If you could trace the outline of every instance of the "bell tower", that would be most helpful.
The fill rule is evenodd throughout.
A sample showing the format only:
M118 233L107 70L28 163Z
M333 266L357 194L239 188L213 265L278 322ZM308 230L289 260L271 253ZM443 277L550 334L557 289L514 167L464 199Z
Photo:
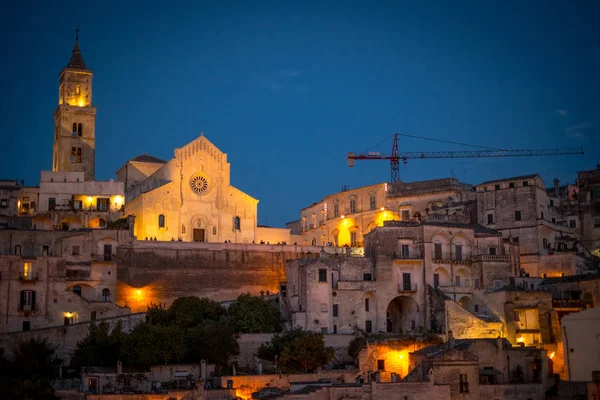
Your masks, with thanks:
M59 92L58 105L54 113L54 126L53 171L78 172L84 172L85 181L94 181L95 167L95 128L96 108L92 106L92 81L93 73L85 64L78 42L78 30L77 28L75 45L69 63L62 71L59 78Z

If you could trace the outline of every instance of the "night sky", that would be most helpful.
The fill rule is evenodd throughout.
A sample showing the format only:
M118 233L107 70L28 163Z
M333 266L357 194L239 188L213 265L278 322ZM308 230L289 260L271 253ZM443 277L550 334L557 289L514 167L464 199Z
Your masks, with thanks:
M4 5L0 17L2 35L0 125L4 147L0 161L0 179L25 179L26 185L38 185L39 171L52 169L53 114L58 102L58 75L70 59L76 28L80 27L80 44L85 61L94 72L93 102L98 110L96 129L96 179L109 180L128 159L145 153L165 159L173 158L173 149L184 145L203 133L229 157L233 185L259 200L259 223L277 226L299 218L300 209L348 185L353 188L389 180L388 161L358 161L354 169L347 168L346 153L367 150L395 132L506 149L572 147L584 146L586 156L543 157L466 160L415 160L400 168L403 181L455 177L472 184L491 179L539 172L550 187L554 177L573 183L579 170L594 169L600 162L600 1L551 1L396 2L289 1L259 2L144 1L135 7L124 2L11 2ZM400 151L461 150L461 146L402 138ZM391 152L390 139L371 151Z

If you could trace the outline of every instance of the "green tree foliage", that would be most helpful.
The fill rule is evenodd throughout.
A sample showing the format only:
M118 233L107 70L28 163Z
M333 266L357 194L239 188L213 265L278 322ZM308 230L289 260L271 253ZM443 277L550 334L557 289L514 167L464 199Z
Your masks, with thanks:
M218 303L212 300L205 298L199 298L195 296L189 296L176 299L170 307L169 312L176 324L182 327L192 327L202 324L205 320L218 321L226 312L224 308Z
M203 359L210 363L215 363L223 371L230 357L240 354L235 326L227 320L225 310L220 304L208 299L191 296L177 299L167 310L163 304L151 304L148 308L146 322L140 323L127 335L119 324L111 333L107 324L91 325L87 336L79 342L72 359L72 365L78 369L84 366L100 366L115 365L120 358L124 365L144 370L154 365L184 361L196 363Z
M127 335L123 346L122 355L124 359L123 364L130 365L145 370L149 369L151 366L178 362L183 358L185 351L184 332L176 326L156 326L143 322L137 324L131 332Z
M146 317L147 322L153 325L167 326L171 324L173 321L170 314L168 309L164 305L160 303L156 304L157 303L151 303L148 307Z
M279 358L279 367L282 371L287 373L300 372L311 372L332 360L334 353L334 349L325 347L323 334L297 329L294 330L274 335L271 342L261 345L258 351L259 358L267 360L274 361L276 354Z
M352 358L356 360L358 358L360 351L366 347L367 343L366 338L362 337L356 337L356 338L352 340L349 344L348 351L348 355Z
M89 366L115 366L121 355L121 348L125 340L126 335L122 331L122 324L120 320L111 333L108 322L103 321L98 324L91 324L87 336L79 342L77 344L71 360L71 366L79 371L82 367Z
M234 324L236 331L242 333L272 333L281 331L281 323L280 314L273 301L267 301L260 297L253 296L248 293L239 296L231 305L228 311L228 315Z
M57 377L62 362L55 354L55 347L50 344L47 339L32 338L26 341L21 342L16 345L11 355L7 356L4 349L0 349L0 399L28 399L52 400L57 399L49 382Z
M239 346L234 327L226 322L216 322L208 321L203 324L188 330L186 337L187 352L185 357L186 361L195 363L204 358L207 362L216 364L218 370L222 370L226 368L227 363L230 358L239 354Z

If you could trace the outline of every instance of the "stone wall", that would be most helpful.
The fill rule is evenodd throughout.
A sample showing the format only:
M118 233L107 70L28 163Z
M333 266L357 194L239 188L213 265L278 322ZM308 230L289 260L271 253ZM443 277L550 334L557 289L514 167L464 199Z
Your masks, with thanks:
M10 350L15 343L35 337L40 338L47 338L53 344L57 346L57 355L63 359L66 365L68 364L71 354L74 350L77 343L84 338L88 333L91 322L83 322L70 325L40 329L35 329L30 331L6 333L0 334L0 347ZM103 321L108 322L111 329L115 327L118 321L122 321L124 332L129 332L139 321L145 321L145 313L138 313L121 316L102 319L98 319L96 323Z
M446 385L433 384L433 382L418 382L414 383L395 383L373 384L371 391L371 400L402 400L406 399L417 400L443 400L450 399L450 386Z
M130 306L134 312L146 310L147 305L153 302L161 302L170 305L176 298L193 295L210 298L217 301L233 300L246 291L257 296L261 291L280 292L280 283L285 281L285 270L286 260L305 258L317 258L322 248L309 246L244 244L136 241L131 245L120 246L117 253L118 276L117 293L117 304Z
M447 328L453 332L453 336L457 339L470 338L496 338L499 336L505 336L505 328L503 322L488 322L481 319L463 308L452 300L446 300L445 302L447 321Z
M354 383L357 376L361 373L357 370L334 370L330 371L323 371L315 373L305 374L282 374L260 375L232 376L225 376L221 377L221 387L227 387L227 380L233 381L233 388L236 389L236 395L245 398L251 398L251 394L265 387L278 388L282 390L289 390L290 386L290 382L312 382L321 379L331 379L332 383Z
M538 383L532 383L528 384L510 384L488 385L480 385L480 395L482 399L513 400L529 399L534 400L541 400L545 399L545 391L542 384Z

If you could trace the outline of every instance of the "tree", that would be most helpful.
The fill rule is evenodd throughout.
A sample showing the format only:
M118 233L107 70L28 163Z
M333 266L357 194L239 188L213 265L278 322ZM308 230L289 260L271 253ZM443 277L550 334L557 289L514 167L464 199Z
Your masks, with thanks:
M226 322L217 322L207 321L199 326L189 329L186 338L187 353L185 357L186 361L196 363L203 359L210 363L214 363L220 371L227 367L227 363L230 358L239 354L239 345L237 341L237 335L233 326Z
M184 332L176 326L155 326L145 322L137 324L134 328L127 336L122 351L123 361L126 365L130 365L142 370L146 370L154 365L165 364L172 362L177 362L181 360L185 352Z
M348 351L348 355L355 360L357 360L361 350L365 348L367 343L366 338L362 337L355 337L349 344Z
M192 327L201 324L206 320L217 321L226 313L225 309L218 303L212 300L205 298L199 298L195 296L189 296L176 299L170 307L169 312L176 324L182 327Z
M170 314L168 309L164 305L160 303L156 304L157 303L151 303L148 307L146 317L147 322L153 325L157 325L166 326L170 325L173 321Z
M55 354L56 348L45 339L32 338L26 341L20 342L16 345L10 357L6 355L4 349L0 349L0 399L57 400L49 381L57 377L62 361Z
M79 371L82 367L91 366L115 366L120 357L121 349L127 336L122 331L122 324L120 320L111 333L109 325L105 320L97 324L90 324L87 336L76 344L76 348L71 359L71 366Z
M56 350L56 346L52 345L47 339L33 338L20 342L16 346L13 356L11 360L10 375L18 379L21 379L34 381L55 379L58 375L62 360L55 355Z
M325 347L324 338L322 334L308 331L304 331L297 329L291 331L274 335L270 343L262 345L258 352L258 356L263 359L270 360L274 360L276 354L279 356L279 365L282 371L290 373L297 372L309 372L321 367L331 361L334 355L334 349Z
M288 331L284 332L280 334L275 334L272 338L270 342L265 343L261 345L257 353L258 357L264 360L273 361L275 360L275 355L279 356L283 350L287 347L291 346L294 340L302 335L304 331L298 328Z
M273 301L267 301L260 297L256 297L247 293L239 296L231 305L228 311L228 315L234 324L236 331L242 333L269 333L281 331L281 323L280 314Z

